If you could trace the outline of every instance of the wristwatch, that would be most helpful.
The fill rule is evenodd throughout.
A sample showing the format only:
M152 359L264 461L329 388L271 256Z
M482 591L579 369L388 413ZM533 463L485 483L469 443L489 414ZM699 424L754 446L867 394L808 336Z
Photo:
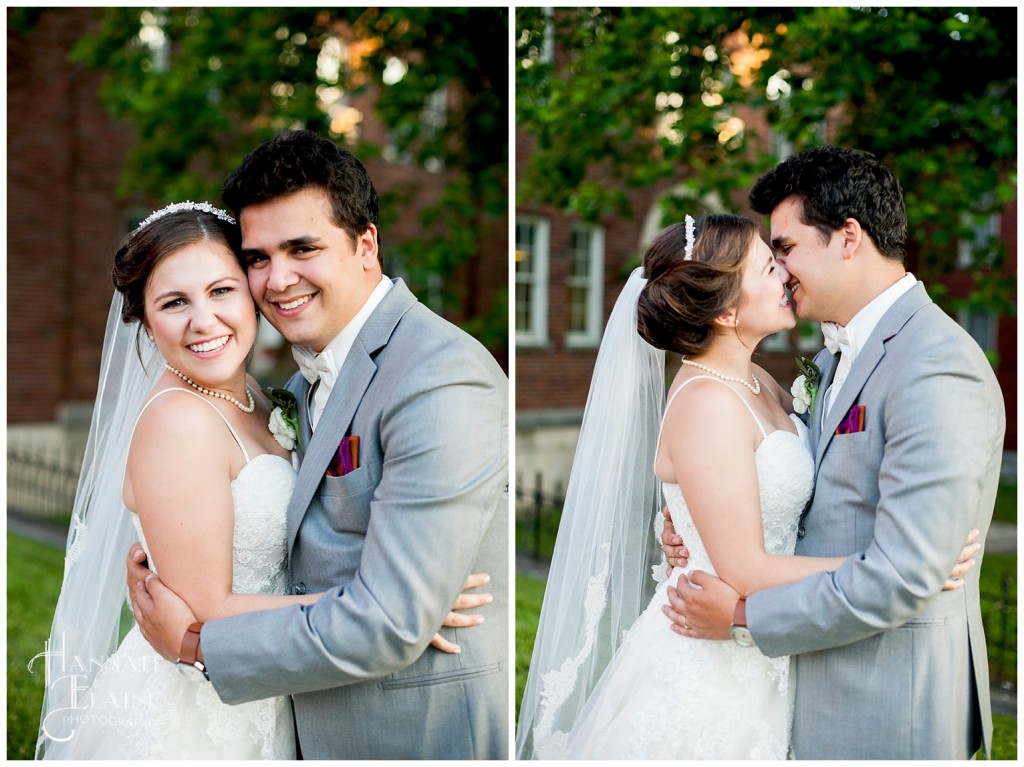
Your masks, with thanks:
M204 663L198 659L198 652L202 623L196 622L189 626L183 637L180 655L177 661L177 668L183 675L197 681L210 680Z
M746 597L742 596L738 601L735 608L733 622L730 628L731 635L734 642L738 645L744 647L756 647L756 643L750 631L747 626L746 615Z

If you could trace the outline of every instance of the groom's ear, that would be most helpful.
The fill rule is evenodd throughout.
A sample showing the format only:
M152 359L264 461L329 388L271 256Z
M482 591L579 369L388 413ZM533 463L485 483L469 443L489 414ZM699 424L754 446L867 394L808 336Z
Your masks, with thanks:
M840 233L843 238L843 251L842 255L843 259L847 259L851 258L861 245L864 235L863 230L859 221L853 218L847 218L841 228Z
M379 265L378 250L379 248L376 225L370 224L366 230L356 239L356 250L364 270L369 270L374 268Z

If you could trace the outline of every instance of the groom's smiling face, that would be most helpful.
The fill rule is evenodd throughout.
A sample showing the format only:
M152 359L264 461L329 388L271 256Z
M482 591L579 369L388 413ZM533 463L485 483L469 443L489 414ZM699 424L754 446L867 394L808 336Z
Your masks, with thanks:
M250 290L262 314L292 343L306 345L319 352L336 336L361 308L382 276L377 255L376 228L372 225L355 239L333 223L327 193L317 188L306 188L295 193L243 208L239 217L242 234L242 253L247 265Z
M796 313L801 319L839 321L840 310L837 304L843 290L840 278L843 272L838 268L842 261L843 238L834 234L827 243L818 229L802 221L803 202L795 197L789 197L776 206L770 217L772 246L779 262L789 274L788 284Z

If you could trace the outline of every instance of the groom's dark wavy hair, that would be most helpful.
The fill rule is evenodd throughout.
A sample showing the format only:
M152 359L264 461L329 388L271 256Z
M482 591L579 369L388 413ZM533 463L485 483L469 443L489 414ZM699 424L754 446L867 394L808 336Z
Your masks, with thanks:
M355 155L326 138L307 130L288 130L264 141L247 155L237 169L227 177L222 192L222 199L238 219L245 206L265 202L310 188L321 189L328 195L333 223L355 240L372 225L377 226L379 218L378 195L365 168ZM380 254L380 234L378 229L378 254Z
M759 179L748 194L751 208L761 214L769 214L787 198L794 197L802 202L801 222L818 229L825 244L848 218L856 219L883 256L900 262L904 260L908 228L904 198L898 179L869 153L854 149L832 146L810 148L785 160Z

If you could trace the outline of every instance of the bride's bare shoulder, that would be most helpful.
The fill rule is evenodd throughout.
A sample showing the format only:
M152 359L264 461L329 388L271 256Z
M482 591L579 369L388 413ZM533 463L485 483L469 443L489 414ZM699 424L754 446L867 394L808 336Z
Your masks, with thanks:
M188 390L172 387L166 387L154 392L138 420L129 453L129 461L140 452L163 451L165 457L173 455L176 462L188 455L212 456L222 452L224 438L230 436L221 417L211 404L191 394Z

